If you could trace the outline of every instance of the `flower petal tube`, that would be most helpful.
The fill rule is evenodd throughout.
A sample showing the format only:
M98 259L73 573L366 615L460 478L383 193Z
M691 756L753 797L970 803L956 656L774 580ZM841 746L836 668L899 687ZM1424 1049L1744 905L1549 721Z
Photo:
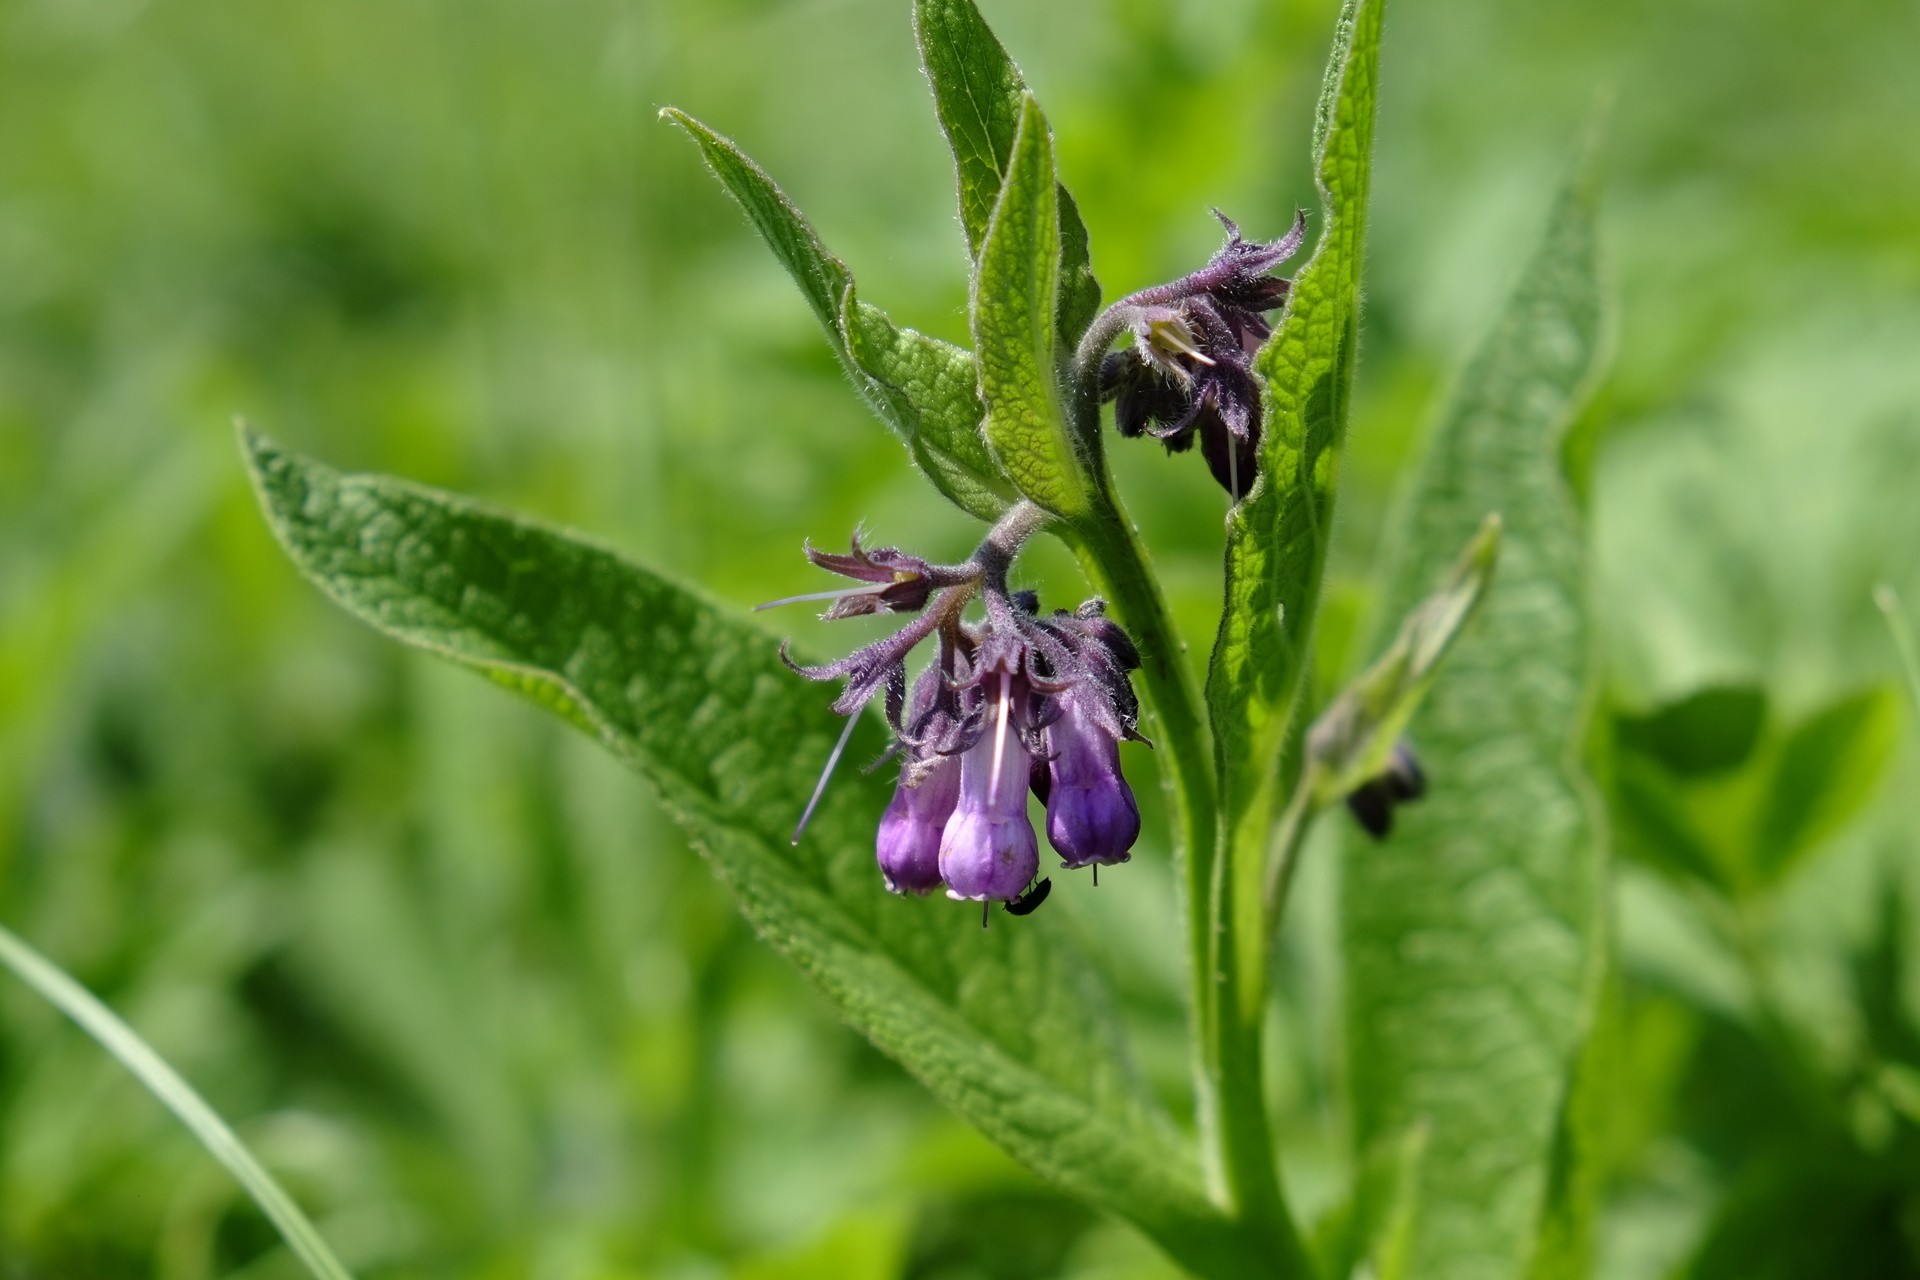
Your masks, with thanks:
M949 896L956 899L1009 901L1021 894L1038 872L1037 839L1025 813L1032 760L1019 733L1008 730L1017 680L1003 674L988 706L988 728L960 758L959 796L954 810L945 827L937 862Z
M1137 805L1120 769L1117 738L1080 707L1076 699L1069 699L1059 718L1046 730L1049 749L1053 753L1047 813L1047 837L1067 868L1126 862L1142 827Z
M960 792L961 761L956 757L937 757L916 787L904 776L880 821L876 839L876 856L888 890L897 894L924 895L941 885L940 852L944 829L954 811Z

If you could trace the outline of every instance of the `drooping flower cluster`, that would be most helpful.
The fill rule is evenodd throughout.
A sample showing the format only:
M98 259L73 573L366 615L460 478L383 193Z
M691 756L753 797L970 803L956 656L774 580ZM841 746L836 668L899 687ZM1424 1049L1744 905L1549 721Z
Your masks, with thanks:
M1131 341L1127 348L1107 354L1099 369L1101 398L1116 401L1115 425L1123 436L1152 435L1174 453L1190 449L1196 438L1216 480L1237 500L1253 486L1262 413L1252 359L1272 332L1266 315L1286 302L1292 283L1269 273L1299 250L1305 235L1304 213L1282 239L1266 243L1245 240L1234 222L1216 211L1229 239L1204 268L1184 278L1135 294L1114 309Z
M878 826L875 852L887 889L899 894L924 894L942 886L955 899L1014 904L1026 894L1039 872L1038 842L1026 810L1030 791L1047 806L1046 838L1069 869L1126 862L1141 827L1137 805L1120 768L1119 742L1137 738L1138 708L1128 673L1140 664L1132 643L1095 598L1074 611L1041 615L1032 593L1009 593L989 575L977 585L988 615L980 624L965 623L959 610L975 589L976 566L937 567L890 549L863 552L857 544L847 558L808 551L815 564L877 585L833 596L826 618L927 605L874 573L913 573L918 581L966 588L941 594L901 631L831 664L794 668L812 679L847 681L833 709L849 717L883 692L901 768L898 787ZM927 639L936 640L936 657L909 687L907 659Z

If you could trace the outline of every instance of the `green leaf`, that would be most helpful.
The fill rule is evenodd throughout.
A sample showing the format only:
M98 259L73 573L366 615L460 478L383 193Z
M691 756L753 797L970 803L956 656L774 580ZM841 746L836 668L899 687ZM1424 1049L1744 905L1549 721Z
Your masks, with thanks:
M1713 839L1710 823L1704 831L1700 810L1708 807L1694 789L1655 760L1633 752L1617 752L1610 769L1612 808L1619 820L1618 850L1677 880L1694 880L1722 894L1733 888L1735 856L1725 851L1725 841Z
M1643 715L1616 717L1615 734L1622 745L1655 760L1677 777L1704 777L1731 772L1746 763L1759 745L1766 720L1767 700L1765 690L1755 685L1707 686Z
M1012 162L1027 88L1024 79L971 0L915 0L915 27L924 66L934 93L937 115L955 158L962 221L970 254L978 259ZM1073 349L1099 309L1101 289L1091 270L1087 233L1073 198L1056 179L1061 263L1057 321L1058 340L1067 352Z
M1613 800L1622 819L1622 849L1668 874L1698 880L1722 894L1737 897L1777 887L1830 836L1858 813L1879 781L1898 743L1898 694L1892 686L1875 686L1843 697L1786 729L1765 729L1765 694L1756 688L1730 687L1704 689L1643 716L1615 716L1616 749L1610 763Z
M1052 512L1072 519L1091 511L1092 496L1084 467L1069 432L1054 372L1052 319L1059 278L1058 214L1049 129L1031 96L1025 100L1007 177L983 240L973 287L971 316L986 416L985 436L1000 464L1022 494Z
M1907 690L1916 711L1920 711L1920 645L1916 645L1916 641L1898 592L1889 584L1879 584L1874 588L1873 599L1886 621L1901 667Z
M798 285L864 402L907 446L912 457L941 492L962 509L988 522L998 518L1011 500L1011 490L980 439L981 409L970 355L911 329L897 329L881 310L856 300L852 275L844 263L829 252L807 220L765 172L729 140L677 109L665 108L660 116L682 128L695 141L708 165Z
M1430 1125L1409 1277L1515 1276L1528 1264L1549 1196L1549 1172L1563 1099L1600 991L1603 861L1599 815L1577 763L1590 672L1584 539L1561 465L1561 441L1597 371L1602 329L1591 166L1584 166L1556 203L1543 241L1441 417L1410 488L1387 560L1386 617L1416 600L1486 510L1504 515L1502 565L1471 634L1463 637L1410 730L1431 772L1429 795L1403 810L1394 839L1351 849L1343 864L1342 931L1349 981L1349 1057L1360 1141L1369 1142L1424 1118Z
M1762 885L1778 884L1819 844L1849 821L1871 796L1898 744L1897 694L1891 687L1875 686L1838 699L1796 726L1785 739L1765 785L1753 835L1754 869Z
M1163 1118L1142 1101L1127 1069L1107 996L1047 915L982 930L974 913L941 900L897 899L883 892L872 858L872 831L890 793L886 779L847 769L837 776L800 846L787 837L839 732L825 692L784 668L770 637L705 600L586 540L386 477L341 475L246 431L242 442L269 524L304 573L349 611L390 636L481 672L564 716L646 777L763 937L823 991L848 1022L919 1077L935 1095L1051 1182L1131 1220L1189 1268L1206 1275L1247 1274L1247 1244L1210 1204L1189 1153L1169 1137ZM849 758L875 757L884 739L878 721L857 724Z
M912 432L909 446L916 460L938 488L969 513L991 522L1004 512L1012 493L980 432L985 413L978 394L976 365L971 353L910 329L899 329L881 310L859 301L850 283L843 298L839 322L852 362L873 380L871 395L887 407L887 420L909 425L895 429Z
M289 1249L317 1280L352 1280L349 1274L293 1199L203 1098L136 1032L76 981L8 930L0 926L0 963L73 1021L98 1044L122 1063L154 1097L174 1113L209 1153L233 1175L279 1233Z
M1331 529L1338 453L1344 431L1352 376L1372 146L1381 0L1346 0L1323 86L1316 140L1316 174L1322 197L1324 229L1314 255L1295 280L1287 308L1255 363L1265 387L1259 480L1250 496L1232 510L1227 521L1225 607L1211 658L1207 691L1229 847L1263 851L1288 723L1297 698ZM1448 546L1464 545L1470 529Z
M1446 583L1407 615L1392 645L1378 661L1327 707L1308 735L1307 753L1308 784L1317 787L1317 804L1329 804L1384 773L1395 745L1439 673L1440 663L1479 603L1491 579L1498 553L1501 523L1498 515L1490 515L1449 573Z
M1617 1156L1616 1121L1621 1112L1625 1067L1625 1007L1617 960L1602 935L1607 954L1601 962L1601 983L1592 1023L1583 1036L1568 1078L1568 1088L1560 1107L1549 1156L1547 1184L1532 1257L1526 1273L1528 1280L1583 1280L1591 1271L1601 1199Z
M1756 685L1712 685L1642 713L1615 713L1611 718L1610 753L1602 773L1608 780L1612 809L1620 821L1616 840L1620 852L1680 881L1695 881L1722 895L1735 891L1751 855L1739 845L1751 828L1755 779L1775 750L1767 741L1767 692Z

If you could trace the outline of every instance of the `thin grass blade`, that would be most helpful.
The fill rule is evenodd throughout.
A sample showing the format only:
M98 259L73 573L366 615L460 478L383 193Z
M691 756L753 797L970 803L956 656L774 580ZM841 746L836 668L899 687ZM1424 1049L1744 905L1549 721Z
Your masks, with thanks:
M353 1280L350 1272L338 1261L310 1220L232 1130L198 1093L137 1033L80 984L10 931L0 926L0 963L73 1021L111 1055L120 1061L156 1098L179 1118L213 1157L231 1173L260 1208L307 1270L320 1280Z

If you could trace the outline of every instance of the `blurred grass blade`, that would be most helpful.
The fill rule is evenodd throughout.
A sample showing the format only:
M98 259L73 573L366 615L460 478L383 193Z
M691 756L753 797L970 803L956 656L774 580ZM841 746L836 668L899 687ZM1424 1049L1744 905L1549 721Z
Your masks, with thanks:
M1885 618L1900 659L1908 691L1917 711L1920 711L1920 647L1916 643L1912 627L1897 591L1891 585L1881 584L1874 588L1873 596L1875 603Z
M1297 276L1287 308L1255 363L1265 388L1265 417L1260 452L1261 480L1227 518L1225 605L1211 657L1207 688L1227 838L1247 884L1257 884L1288 721L1295 704L1331 530L1337 454L1344 431L1353 367L1372 146L1381 0L1347 0L1328 65L1316 132L1316 175L1322 198L1323 231L1313 257ZM1466 544L1470 529L1446 545L1451 549Z
M1209 1277L1251 1274L1252 1245L1208 1200L1191 1153L1180 1146L1129 1070L1110 999L1089 962L1073 952L1056 915L982 931L976 912L886 894L873 861L873 830L892 790L887 777L843 769L825 795L800 846L788 835L842 726L827 709L830 693L785 669L770 635L597 544L387 477L343 475L243 431L242 444L269 523L300 569L343 607L389 636L480 672L565 717L643 775L765 939L816 984L848 1022L915 1074L935 1095L1042 1176L1087 1201L1131 1220L1183 1264ZM852 758L877 758L884 742L877 720L865 718L853 732Z
M1591 1179L1549 1176L1559 1118L1600 991L1603 860L1599 812L1576 760L1590 677L1584 536L1561 463L1561 440L1593 383L1601 354L1602 306L1596 266L1595 179L1590 155L1557 199L1543 240L1450 399L1412 481L1388 552L1383 617L1396 617L1418 599L1486 510L1503 513L1502 566L1471 634L1462 638L1412 727L1432 775L1428 797L1406 809L1394 839L1354 845L1343 862L1342 939L1349 977L1349 1056L1360 1141L1370 1143L1424 1119L1431 1125L1408 1278L1519 1274L1533 1254L1541 1222L1585 1212L1574 1204L1548 1214L1552 1194L1585 1195Z
M986 441L1019 491L1056 515L1083 517L1092 507L1087 475L1067 426L1054 372L1052 318L1059 278L1058 213L1049 128L1035 101L1026 97L1007 177L981 247L970 310L986 414Z
M971 0L915 0L915 27L924 67L933 90L937 115L955 158L962 223L971 255L978 259L1002 188L1010 170L1028 85ZM1057 329L1061 346L1071 352L1099 308L1101 292L1090 266L1087 233L1072 196L1056 180L1060 258Z
M966 352L910 329L897 329L880 310L857 300L850 269L827 249L811 225L772 179L732 142L677 108L662 109L661 118L681 127L698 146L706 163L795 281L829 339L845 371L872 412L899 436L916 462L940 491L969 514L991 522L1007 507L1011 492L980 438L981 411L971 357Z
M286 1244L312 1275L323 1280L353 1280L299 1207L196 1091L121 1019L73 979L6 928L0 926L0 963L62 1012L121 1063L192 1132L209 1153L233 1175L275 1227Z
M1374 1143L1358 1160L1349 1197L1315 1227L1315 1255L1322 1277L1372 1276L1376 1280L1398 1280L1406 1274L1406 1252L1418 1212L1419 1168L1424 1157L1428 1134L1425 1124L1417 1124L1404 1134Z

